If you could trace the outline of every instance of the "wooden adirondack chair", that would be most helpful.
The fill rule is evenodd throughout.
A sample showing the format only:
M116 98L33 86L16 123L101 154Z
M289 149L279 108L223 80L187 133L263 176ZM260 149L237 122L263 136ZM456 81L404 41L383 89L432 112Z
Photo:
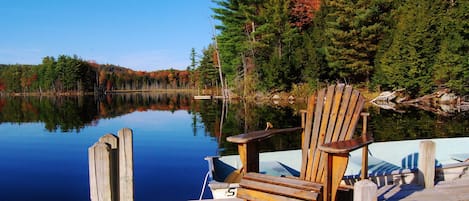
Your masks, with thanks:
M348 163L348 153L363 146L362 179L367 176L367 145L374 141L366 132L367 123L366 119L367 113L362 113L363 119L362 137L352 139L361 112L365 101L361 94L350 86L342 84L330 86L319 91L309 98L307 110L302 116L302 127L282 129L273 129L265 131L259 131L228 137L227 140L238 144L238 149L243 167L242 171L244 175L240 182L240 187L237 192L238 198L250 200L335 200L337 191ZM257 148L258 142L275 134L290 133L296 130L302 130L302 164L299 178L283 177L278 177L256 173L259 169L259 154Z

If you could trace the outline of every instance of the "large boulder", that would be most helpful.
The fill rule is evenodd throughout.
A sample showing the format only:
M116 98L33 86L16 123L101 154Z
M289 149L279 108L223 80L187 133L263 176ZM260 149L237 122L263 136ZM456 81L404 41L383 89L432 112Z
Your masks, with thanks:
M438 102L441 104L452 104L457 102L458 96L457 96L453 93L445 93L440 97Z
M377 102L384 101L382 102L391 101L396 98L396 96L395 92L385 91L381 93L371 101L373 102Z

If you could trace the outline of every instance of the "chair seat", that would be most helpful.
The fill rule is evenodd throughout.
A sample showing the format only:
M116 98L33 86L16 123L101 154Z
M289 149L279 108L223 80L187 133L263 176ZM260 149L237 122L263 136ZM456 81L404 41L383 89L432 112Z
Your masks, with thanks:
M289 177L279 177L268 175L256 173L247 173L243 178L240 183L240 187L237 194L239 198L250 200L256 200L251 196L256 195L257 198L262 197L262 200L316 200L322 188L321 184L316 183Z

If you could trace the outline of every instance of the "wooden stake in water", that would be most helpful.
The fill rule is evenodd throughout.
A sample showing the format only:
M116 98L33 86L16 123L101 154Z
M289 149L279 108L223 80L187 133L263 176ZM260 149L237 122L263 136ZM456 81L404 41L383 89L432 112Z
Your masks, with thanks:
M133 174L133 148L132 131L126 127L118 132L118 137L112 134L107 134L101 137L98 142L89 148L90 197L92 201L134 201Z
M110 150L110 174L112 193L113 200L117 200L118 196L117 197L119 190L119 171L118 166L119 156L118 149L119 141L118 137L112 134L108 133L100 138L99 142L105 143L109 146Z
M118 132L119 142L119 169L120 191L119 195L120 201L133 201L134 197L133 186L133 138L132 129L124 128Z
M108 144L101 142L96 142L93 146L89 148L89 161L90 183L90 196L91 200L96 201L112 201L113 199L112 193L111 172L111 159L110 148Z

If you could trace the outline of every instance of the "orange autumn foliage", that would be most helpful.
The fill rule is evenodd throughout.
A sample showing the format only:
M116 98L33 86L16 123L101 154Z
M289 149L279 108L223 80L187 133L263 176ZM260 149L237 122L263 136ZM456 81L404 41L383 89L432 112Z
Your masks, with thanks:
M314 18L314 13L320 9L321 0L292 0L292 6L291 10L292 22L293 25L302 29L303 29L309 26Z

